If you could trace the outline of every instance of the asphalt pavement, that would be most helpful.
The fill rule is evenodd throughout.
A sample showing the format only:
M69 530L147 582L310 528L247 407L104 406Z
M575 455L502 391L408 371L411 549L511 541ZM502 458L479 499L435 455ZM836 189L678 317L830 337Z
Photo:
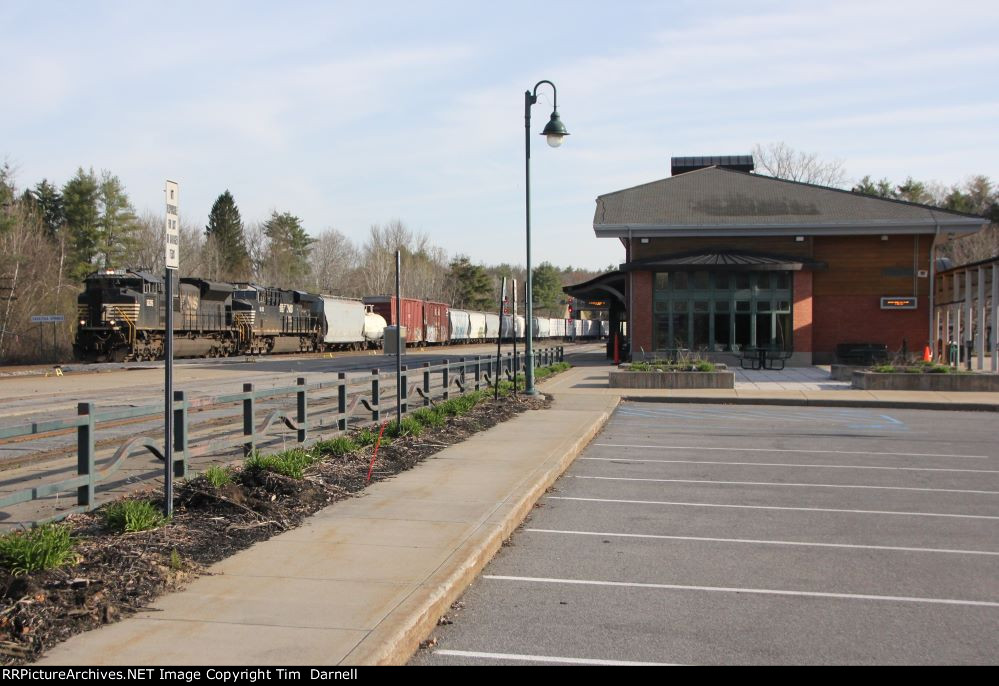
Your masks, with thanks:
M852 408L675 405L623 402L605 427L468 590L449 618L455 623L437 628L434 646L417 654L410 664L995 664L999 631L999 451L988 414Z

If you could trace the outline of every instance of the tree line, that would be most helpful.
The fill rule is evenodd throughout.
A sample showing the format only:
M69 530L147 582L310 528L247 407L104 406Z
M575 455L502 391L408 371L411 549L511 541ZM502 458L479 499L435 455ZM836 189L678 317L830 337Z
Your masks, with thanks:
M10 164L0 165L0 361L68 358L76 315L76 298L88 273L107 268L143 269L158 275L164 273L164 216L153 213L137 214L120 179L107 170L80 169L61 187L45 179L23 190L17 188ZM217 197L203 225L182 218L180 228L180 277L194 276L212 280L249 282L350 297L394 293L396 249L402 253L402 294L448 303L456 307L489 310L497 308L501 278L518 279L520 308L524 299L524 267L508 264L489 266L474 263L465 255L450 255L426 234L412 230L399 220L371 226L362 241L355 242L333 227L312 237L299 217L288 211L274 211L263 221L244 221L234 195L227 189ZM559 316L565 311L564 285L593 277L597 272L569 267L561 269L545 261L534 269L535 302L540 314ZM64 314L65 324L56 326L55 351L51 343L53 324L31 325L30 316L36 314Z

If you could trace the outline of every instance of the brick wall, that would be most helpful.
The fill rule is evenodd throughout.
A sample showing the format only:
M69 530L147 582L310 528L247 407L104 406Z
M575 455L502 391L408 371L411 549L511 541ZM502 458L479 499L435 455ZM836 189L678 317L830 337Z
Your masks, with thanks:
M814 297L814 348L817 361L830 361L838 343L862 342L885 343L892 352L901 348L904 338L910 352L921 352L929 334L927 297L920 297L918 309L912 310L880 310L880 296L872 295L829 295Z
M631 308L630 317L632 329L631 334L631 349L636 356L640 356L642 350L649 352L653 351L652 323L653 301L653 274L649 271L636 271L631 273L631 285L632 291L629 298Z

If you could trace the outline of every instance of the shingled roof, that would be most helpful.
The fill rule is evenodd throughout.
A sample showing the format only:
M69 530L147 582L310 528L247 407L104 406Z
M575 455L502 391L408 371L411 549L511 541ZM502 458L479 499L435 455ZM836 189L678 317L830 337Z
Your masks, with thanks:
M988 222L984 218L911 203L867 196L838 189L789 181L718 167L709 167L635 187L599 196L594 217L594 231L599 237L777 235L828 235L957 232L972 232L981 229Z

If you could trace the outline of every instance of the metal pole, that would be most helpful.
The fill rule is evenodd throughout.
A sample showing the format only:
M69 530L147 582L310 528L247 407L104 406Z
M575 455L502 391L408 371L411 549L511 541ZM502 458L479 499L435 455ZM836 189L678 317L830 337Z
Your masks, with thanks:
M165 462L164 469L164 512L167 517L171 517L173 509L173 432L173 326L173 269L165 268L165 296L166 300L165 317L165 348L164 352L165 362L165 428L164 451Z
M517 284L516 279L512 279L512 298L513 306L512 310L513 330L513 363L514 367L513 388L513 395L517 396L517 374L519 362L517 347L516 325L517 317Z
M525 348L525 395L538 395L534 385L532 330L533 315L532 294L531 231L530 180L530 134L531 106L535 103L537 98L529 91L525 91L525 182L526 204L526 263Z
M396 277L395 281L396 295L396 318L397 322L396 331L396 388L397 392L396 413L396 429L401 431L402 407L401 355L401 251L397 249L396 256Z
M500 360L501 353L502 331L503 306L506 295L506 286L507 280L505 276L502 279L501 290L499 300L499 309L500 330L497 339L497 361ZM494 385L494 399L498 399L498 394L499 376L497 374ZM512 319L511 322L513 326L515 338L515 319Z

